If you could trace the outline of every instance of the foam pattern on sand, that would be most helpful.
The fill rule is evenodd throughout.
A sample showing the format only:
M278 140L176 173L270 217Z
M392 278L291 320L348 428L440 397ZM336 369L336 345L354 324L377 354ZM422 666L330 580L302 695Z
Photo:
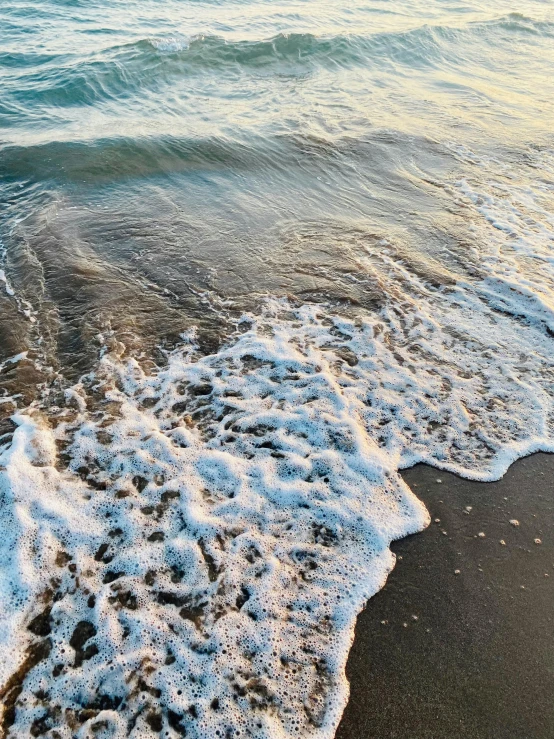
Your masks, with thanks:
M9 736L96 737L331 737L348 696L344 670L356 615L367 599L382 586L394 562L389 543L428 524L428 513L399 477L398 470L421 460L483 481L500 477L515 458L539 449L554 451L554 361L550 303L546 300L551 264L545 256L538 271L528 264L534 238L546 255L549 219L530 220L529 209L491 188L481 193L465 181L453 187L489 245L476 281L436 288L411 274L385 242L368 256L368 271L379 257L382 286L392 299L374 315L338 316L320 306L294 307L283 301L269 301L260 315L243 317L234 336L215 356L199 356L192 337L168 357L167 365L148 372L133 360L121 360L116 347L102 357L97 371L66 392L64 402L45 415L35 408L14 416L18 428L1 457L0 628L4 716ZM501 273L501 251L511 256L513 269ZM497 226L504 218L512 224L508 231Z
M136 364L121 365L106 356L96 377L66 395L76 417L52 430L40 418L21 414L11 448L5 455L5 478L17 499L2 558L14 582L3 584L3 593L15 592L5 630L15 632L25 595L40 591L44 571L55 574L43 590L44 602L34 608L29 627L52 644L47 658L39 663L25 685L26 702L18 709L18 728L23 734L44 717L43 701L49 706L47 720L68 736L89 714L94 725L99 710L117 736L152 734L159 725L173 733L211 737L220 735L295 736L311 727L328 735L337 720L346 694L342 672L354 618L364 601L381 587L393 563L389 541L426 525L426 511L399 478L388 454L380 450L358 416L363 409L353 377L340 371L343 362L333 350L317 346L335 339L310 308L280 319L270 313L282 307L276 306L217 356L192 360L183 349L171 356L166 369L147 377ZM105 410L85 411L89 394L105 395ZM57 446L67 444L68 469L56 469Z

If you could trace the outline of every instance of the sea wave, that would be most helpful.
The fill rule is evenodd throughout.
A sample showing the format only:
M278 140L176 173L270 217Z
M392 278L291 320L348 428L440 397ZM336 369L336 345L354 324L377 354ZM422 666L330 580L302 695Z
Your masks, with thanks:
M0 145L0 175L7 181L21 180L30 181L50 179L82 182L86 176L88 182L171 173L206 170L239 171L254 170L260 167L275 169L297 166L300 161L329 161L343 157L357 158L361 163L370 157L376 162L381 158L392 159L396 150L406 155L415 151L452 158L451 149L423 136L407 136L389 129L376 129L362 136L325 136L302 132L278 132L272 135L249 135L247 139L240 130L222 136L114 136L103 138L68 140L55 140L23 146Z
M496 44L506 48L518 37L518 44L554 37L554 22L536 21L518 14L511 14L491 21L470 23L462 27L439 25L424 25L408 31L379 33L373 35L339 34L327 37L308 33L282 33L266 40L230 40L216 35L199 35L188 37L177 35L154 37L104 49L84 58L77 53L57 57L23 52L6 52L0 55L0 66L13 73L5 79L5 92L14 105L24 103L31 108L40 107L60 108L79 105L92 105L105 101L127 98L168 85L217 70L224 78L244 74L266 74L268 69L277 68L280 74L303 75L327 69L379 66L383 71L404 69L430 69L459 64L462 59L469 60L474 56L490 56L487 50Z
M82 180L85 176L89 182L147 176L159 173L183 172L188 170L254 167L256 163L269 163L278 144L276 140L272 148L267 141L245 143L224 137L205 137L152 136L135 138L121 137L80 141L54 141L43 144L24 146L5 146L2 150L0 171L6 179L39 179Z

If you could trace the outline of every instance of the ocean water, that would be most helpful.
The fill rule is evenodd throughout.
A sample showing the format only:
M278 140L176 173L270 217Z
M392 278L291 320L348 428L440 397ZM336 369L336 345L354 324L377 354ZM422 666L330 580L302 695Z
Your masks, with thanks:
M2 0L0 14L0 693L4 736L100 737L332 738L349 695L344 670L357 613L383 584L394 563L390 542L427 526L428 513L398 474L420 460L476 480L498 479L515 459L537 450L554 451L554 17L550 1L377 0L358 2L238 0Z

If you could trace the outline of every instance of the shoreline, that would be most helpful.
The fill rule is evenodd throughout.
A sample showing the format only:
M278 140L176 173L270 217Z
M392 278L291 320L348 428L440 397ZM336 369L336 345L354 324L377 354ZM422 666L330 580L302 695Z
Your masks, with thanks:
M554 630L554 454L539 453L515 462L500 481L489 483L475 482L420 464L402 473L403 478L428 508L433 523L424 531L392 544L398 560L384 588L372 598L357 620L355 638L345 671L350 682L350 699L336 734L336 739L388 739L411 736L421 739L549 739L554 725L554 654L551 647Z

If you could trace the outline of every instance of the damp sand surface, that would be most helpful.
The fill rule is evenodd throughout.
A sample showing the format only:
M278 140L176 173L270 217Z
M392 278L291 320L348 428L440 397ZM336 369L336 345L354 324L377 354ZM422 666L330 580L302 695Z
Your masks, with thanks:
M554 549L553 455L537 454L514 463L501 481L490 483L472 482L421 464L403 473L404 478L426 504L434 521L425 532L394 544L397 563L384 589L371 600L357 620L356 636L346 669L351 686L350 700L337 733L337 739L388 739L411 736L421 739L517 739L548 739L554 725L554 660L551 647L553 627Z

